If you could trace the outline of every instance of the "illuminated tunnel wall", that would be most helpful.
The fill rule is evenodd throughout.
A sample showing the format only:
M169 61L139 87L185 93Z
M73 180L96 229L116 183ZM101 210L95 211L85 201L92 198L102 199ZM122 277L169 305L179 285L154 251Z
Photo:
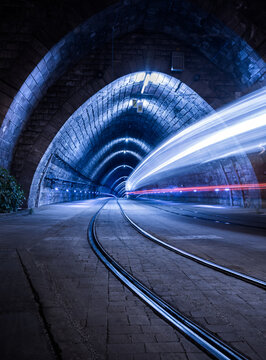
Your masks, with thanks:
M265 63L248 44L214 16L185 0L169 1L136 0L119 2L91 17L70 32L50 49L34 68L29 70L27 78L21 76L22 85L6 109L0 132L0 164L10 169L22 185L31 206L88 197L95 193L95 188L106 192L119 177L130 175L132 168L166 137L192 123L207 113L228 102L241 94L263 86ZM248 181L255 176L248 159L236 159L232 164L224 163L215 172L217 180ZM143 70L164 73L162 83L151 82L143 95L140 94L143 74L132 74ZM171 72L171 55L177 49L184 54L185 64L183 72ZM130 103L133 97L143 101L143 113L138 115ZM242 204L249 202L235 196L231 203ZM114 54L112 54L112 38L114 42ZM121 153L125 148L129 153ZM264 165L259 164L259 172Z
M148 153L153 148L170 135L185 128L194 123L213 110L199 95L178 80L165 74L154 72L150 74L149 82L144 86L147 74L143 72L138 72L120 78L107 86L85 102L69 119L56 136L43 157L35 174L30 195L30 204L40 205L60 200L87 198L95 187L104 192L122 193L123 188L119 186L124 180ZM182 179L184 186L189 186L195 184L223 184L256 181L252 167L247 157L236 157L235 163L227 160L217 162L216 166L205 165L195 169ZM219 203L235 205L249 205L250 199L245 199L242 194L236 193L231 194L209 195L207 201L214 201ZM186 196L187 201L204 201L206 195ZM133 99L139 99L142 103L142 112L138 113L133 104ZM173 184L173 179L169 179L169 183ZM160 187L166 184L155 184ZM101 148L101 144L107 144ZM116 183L117 179L122 180Z
M7 113L1 128L0 136L3 141L1 150L6 152L6 159L3 163L6 167L10 163L14 146L29 116L47 89L57 78L61 76L68 67L84 56L88 52L104 44L107 40L111 40L114 24L116 37L140 28L149 32L153 31L165 33L176 37L192 46L225 71L229 73L243 85L248 86L260 79L264 72L264 63L250 47L220 22L205 15L203 11L197 9L188 2L184 1L169 1L157 2L140 0L133 3L124 1L107 9L101 13L94 16L70 33L51 49L29 76L15 97ZM116 23L110 22L110 18L116 18Z
M165 74L153 72L143 94L141 92L146 74L145 72L138 72L120 78L107 86L85 102L69 119L55 137L42 159L35 174L30 193L30 205L52 202L53 195L49 194L49 201L47 195L50 191L39 189L48 183L42 180L42 185L39 180L45 178L53 179L53 187L50 192L58 196L59 190L53 190L61 187L54 184L62 182L62 179L68 180L66 174L56 168L50 159L55 156L68 165L72 170L70 178L74 183L73 172L75 173L75 179L87 178L87 184L93 184L110 189L117 178L128 175L149 152L155 146L172 133L191 124L210 112L212 108L196 93L178 80ZM133 104L133 99L140 99L144 110L139 114ZM43 193L42 197L38 198L38 193ZM117 168L114 174L108 174ZM189 96L190 102L186 101Z

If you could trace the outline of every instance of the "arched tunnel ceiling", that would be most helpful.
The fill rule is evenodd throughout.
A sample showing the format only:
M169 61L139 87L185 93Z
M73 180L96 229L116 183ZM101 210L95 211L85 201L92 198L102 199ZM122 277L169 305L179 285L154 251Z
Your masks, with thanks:
M112 189L110 190L114 190L116 187L117 186L122 182L127 181L125 180L129 177L127 176L121 176L120 178L116 179L113 183L110 188Z
M157 2L146 0L132 2L124 1L119 3L90 18L65 37L46 54L29 76L18 92L6 115L0 134L2 140L1 151L3 155L2 162L3 166L9 166L15 145L23 128L32 112L49 87L63 74L65 70L91 51L111 39L112 33L115 38L139 28L146 32L162 32L180 39L195 48L218 67L229 74L244 86L248 86L262 78L264 63L248 45L220 22L192 5L186 1L165 1Z
M146 143L142 140L135 138L126 136L124 137L118 138L114 140L109 141L106 145L102 146L100 150L94 154L92 152L90 155L90 160L85 158L87 165L85 172L89 174L92 172L92 169L97 168L97 164L102 163L106 157L107 154L113 153L118 151L122 151L125 149L132 151L137 151L140 157L143 157L153 149ZM105 140L104 142L108 141L108 136ZM123 146L123 150L121 150L121 146L122 148ZM102 138L103 140L103 135Z
M37 182L52 155L56 154L75 170L96 183L111 187L114 181L112 176L106 177L113 169L123 165L128 165L133 169L149 150L172 133L193 123L213 110L202 98L186 85L178 80L165 74L153 72L149 74L149 81L143 89L147 73L143 72L138 72L120 78L107 86L85 102L67 121L50 145L38 167L35 177ZM133 105L133 99L141 101L143 109L140 114ZM121 177L121 172L117 171L116 178ZM134 144L134 151L128 148ZM32 190L32 196L34 196L34 190Z
M134 169L132 166L126 164L122 164L115 167L108 171L102 181L102 184L105 185L108 183L113 184L113 182L119 178L119 177L126 176L128 177L129 175Z
M0 27L0 32L6 35L0 39L1 49L6 50L12 46L12 51L9 55L9 61L3 61L4 57L4 51L0 56L2 67L0 71L0 76L6 80L12 79L12 83L15 89L19 89L21 81L23 82L30 70L47 51L67 33L94 14L101 11L109 5L120 2L116 0L100 0L96 1L72 0L56 1L52 2L29 0L26 1L16 0L11 1L2 1L0 4L0 12L2 15ZM261 0L255 0L251 1L225 0L189 0L193 3L201 8L206 12L207 16L214 15L226 25L233 30L246 41L253 48L262 56L265 56L265 11L260 10ZM27 63L27 67L19 66Z
M105 172L105 166L110 162L119 157L119 161L121 164L121 162L125 163L129 161L131 162L133 160L129 160L132 156L137 164L139 162L142 160L142 156L140 155L136 152L129 150L120 150L115 152L114 152L106 157L94 170L90 177L92 181L98 182L97 178L98 179L101 179L101 172Z

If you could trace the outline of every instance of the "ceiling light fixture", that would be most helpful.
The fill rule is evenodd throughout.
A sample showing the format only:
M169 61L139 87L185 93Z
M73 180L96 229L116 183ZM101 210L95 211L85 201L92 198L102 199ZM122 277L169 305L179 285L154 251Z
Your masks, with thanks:
M150 73L146 73L146 74L143 85L141 90L141 94L143 94L145 90L145 89L148 84L150 80Z

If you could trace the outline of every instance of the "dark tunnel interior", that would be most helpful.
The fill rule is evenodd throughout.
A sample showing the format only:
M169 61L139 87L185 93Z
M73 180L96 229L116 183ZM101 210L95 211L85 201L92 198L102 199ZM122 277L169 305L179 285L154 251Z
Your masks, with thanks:
M0 0L0 360L266 360L266 301L266 71L266 12L265 1L250 0Z
M16 15L18 23L28 19L20 42L15 25L5 41L13 60L5 65L3 52L1 123L1 165L10 170L25 191L26 199L24 206L33 207L56 202L89 198L97 193L109 193L118 194L112 183L121 178L121 188L125 188L123 176L128 176L145 157L159 144L170 136L181 131L230 102L263 86L265 82L264 77L263 44L254 42L254 38L226 24L226 16L233 5L222 6L220 1L213 8L208 0L200 6L196 1L153 2L147 1L100 2L97 6L80 1L74 12L75 16L63 18L63 14L72 8L71 0L57 4L62 15L56 33L56 18L52 16L50 29L41 25L51 13L53 7L43 2L24 4L22 13ZM232 157L173 178L169 177L161 183L150 184L155 187L227 184L265 183L265 154L258 151L252 154ZM187 194L180 197L180 201L191 201L249 207L260 206L248 191L237 192L231 191L227 194ZM235 16L247 17L246 8L235 8ZM3 13L12 13L12 6L2 3ZM262 189L256 196L264 201L265 193ZM249 15L251 24L254 16L253 6L249 5L251 10ZM13 9L20 10L20 3L15 1ZM259 26L256 26L256 39L260 39ZM21 44L26 44L24 54L20 54ZM178 200L175 196L170 194L163 197ZM38 14L34 21L29 21L34 14ZM246 18L247 30L251 26ZM223 7L224 13L217 11ZM40 8L45 12L40 15Z

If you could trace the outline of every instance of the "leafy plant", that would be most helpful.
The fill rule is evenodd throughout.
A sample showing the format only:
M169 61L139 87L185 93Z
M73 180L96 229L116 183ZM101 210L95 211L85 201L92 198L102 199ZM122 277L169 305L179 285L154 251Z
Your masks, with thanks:
M22 204L25 199L23 190L21 189L20 185L18 185L15 178L9 174L9 172L5 169L0 167L0 212L6 212L17 211L17 210Z

